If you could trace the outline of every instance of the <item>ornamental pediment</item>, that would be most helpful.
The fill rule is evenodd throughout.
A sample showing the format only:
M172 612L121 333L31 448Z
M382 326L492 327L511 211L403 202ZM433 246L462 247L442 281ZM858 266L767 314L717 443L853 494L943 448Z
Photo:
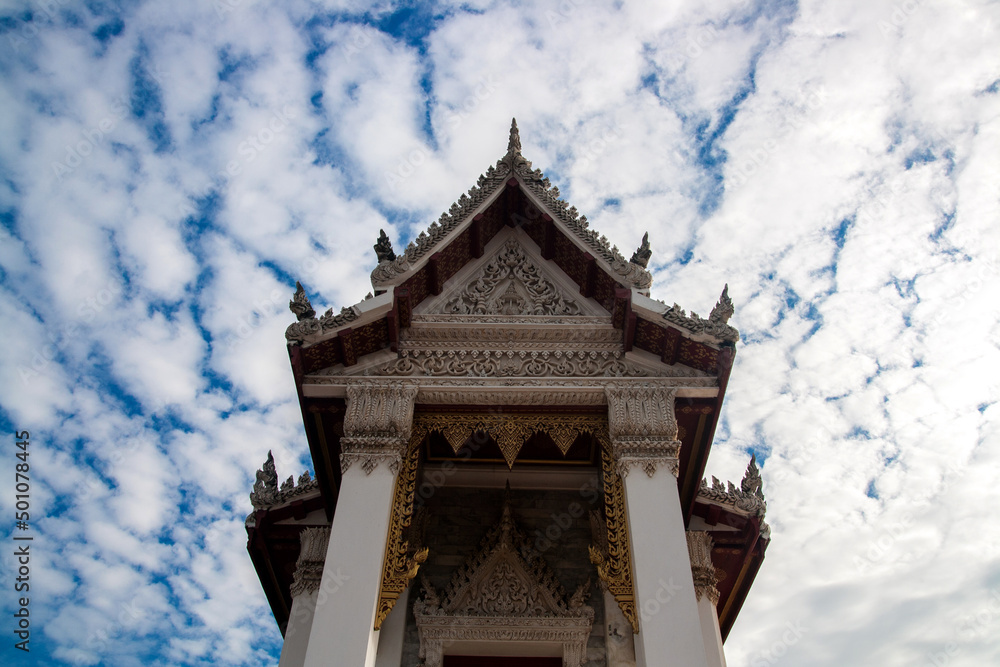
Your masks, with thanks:
M594 619L594 610L585 603L591 581L584 583L568 598L551 569L513 520L508 491L500 520L485 537L478 552L454 572L451 583L441 596L424 577L423 597L415 602L413 609L420 638L420 656L428 667L440 667L447 647L462 643L515 642L525 645L561 645L564 667L580 667L586 657L586 645Z
M440 317L453 318L456 323L465 320L480 322L521 320L527 322L537 318L557 318L561 321L575 323L576 318L605 317L609 315L598 303L582 296L577 285L553 263L542 258L538 247L524 231L516 228L507 228L498 233L486 247L482 258L472 261L447 282L441 294L428 300L414 311L414 315L427 321L441 321Z

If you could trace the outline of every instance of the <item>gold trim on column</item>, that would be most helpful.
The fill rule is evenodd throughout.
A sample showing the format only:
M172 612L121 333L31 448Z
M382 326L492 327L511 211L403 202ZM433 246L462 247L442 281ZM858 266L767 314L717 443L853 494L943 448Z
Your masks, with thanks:
M410 555L410 545L408 540L402 538L412 519L415 485L420 444L428 432L424 429L418 428L415 423L409 444L397 475L384 556L378 604L375 618L374 629L378 630L402 593L416 575L420 566L427 558L429 549L423 548Z
M616 600L624 616L631 625L634 633L639 634L638 620L633 581L630 541L622 478L617 471L607 430L598 435L601 444L604 490L606 539L599 540L599 546L590 546L590 561L596 566L598 574Z
M623 483L615 464L606 417L595 415L479 415L464 413L429 413L414 416L411 438L397 477L384 558L379 599L374 628L378 630L398 599L427 557L428 551L424 548L409 556L410 544L403 536L412 519L417 466L421 442L431 432L441 432L457 454L465 441L477 431L485 431L497 441L510 468L524 443L535 433L547 433L564 453L581 433L592 433L600 443L604 493L604 534L598 538L599 547L590 546L590 558L635 633L639 632L632 568L631 551Z

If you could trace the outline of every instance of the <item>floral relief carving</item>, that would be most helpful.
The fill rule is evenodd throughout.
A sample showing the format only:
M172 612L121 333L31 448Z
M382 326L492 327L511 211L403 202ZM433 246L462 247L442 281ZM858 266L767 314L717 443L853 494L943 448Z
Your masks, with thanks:
M587 640L592 628L594 612L584 601L591 582L581 585L569 600L554 574L513 519L508 492L499 522L489 531L477 553L455 572L443 596L423 577L423 597L414 603L413 610L420 638L420 656L425 667L441 667L446 645L459 641L501 641L554 644L562 646L564 667L580 667L585 657Z
M300 552L296 564L293 581L290 588L290 592L293 598L303 594L309 594L318 590L321 583L322 575L330 534L330 527L313 527L304 529L299 535L300 539Z
M485 377L644 377L649 375L646 371L627 361L621 351L569 350L474 350L402 350L400 358L374 370L372 374L382 376L462 376Z
M386 462L395 474L408 442L412 426L414 403L418 390L416 386L393 383L389 384L361 383L348 386L347 410L344 422L344 435L341 439L341 468L344 473L356 462L360 462L367 475L381 462Z
M547 315L554 316L577 315L582 312L578 303L572 299L561 295L554 285L543 276L540 269L529 259L521 245L515 239L509 239L502 247L499 253L481 269L478 275L444 305L443 312L447 314L470 315Z
M654 476L659 466L665 467L676 477L679 473L679 452L678 427L674 410L674 405L677 389L639 384L632 385L620 384L606 387L605 392L608 401L610 433L615 457L620 474L625 477L633 466L641 467L650 477Z
M705 531L687 531L686 536L697 600L707 596L714 604L718 604L720 594L716 586L718 578L711 556L713 542L710 534Z

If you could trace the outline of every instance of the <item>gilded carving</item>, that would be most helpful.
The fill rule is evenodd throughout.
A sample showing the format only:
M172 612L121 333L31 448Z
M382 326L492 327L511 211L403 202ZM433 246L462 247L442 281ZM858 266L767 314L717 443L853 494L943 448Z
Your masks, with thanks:
M535 433L546 433L553 439L564 455L580 433L590 433L601 436L606 423L603 417L592 415L518 415L450 413L429 413L416 416L416 422L420 428L442 433L456 454L466 440L478 431L485 432L497 442L509 467L513 466L523 444Z
M631 552L623 483L614 459L610 441L602 437L602 471L604 490L604 517L592 516L596 543L590 547L590 560L596 567L599 576L615 599L622 613L631 626L634 633L639 631L631 562Z
M427 433L418 428L413 434L406 454L396 479L394 493L382 570L379 597L373 629L378 630L402 593L416 575L421 564L428 558L428 548L412 549L409 541L404 538L412 520L415 483L419 456L419 446Z

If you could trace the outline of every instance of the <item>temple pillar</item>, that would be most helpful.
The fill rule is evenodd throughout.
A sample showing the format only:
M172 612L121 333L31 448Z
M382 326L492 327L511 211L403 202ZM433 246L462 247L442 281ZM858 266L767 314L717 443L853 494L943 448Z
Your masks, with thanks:
M382 625L379 634L378 652L375 667L397 667L401 664L404 640L408 599L410 589L408 588L401 593L392 610Z
M725 659L717 611L717 606L720 594L716 587L717 579L716 571L711 557L712 541L710 534L704 531L689 531L687 535L687 540L704 646L709 667L726 667Z
M326 667L332 664L374 667L379 636L374 625L396 474L410 436L416 387L394 384L358 384L349 387L341 450L342 479L306 654L305 667Z
M639 620L639 631L635 638L636 667L708 667L693 582L677 482L679 449L674 404L676 390L651 384L624 384L606 388L609 411L609 432L618 470L623 479L634 571L635 591Z
M324 561L328 546L330 528L326 527L307 528L300 533L300 552L296 564L293 582L290 589L293 601L284 635L284 639L278 667L300 667L304 665L316 603L317 595L320 588Z

